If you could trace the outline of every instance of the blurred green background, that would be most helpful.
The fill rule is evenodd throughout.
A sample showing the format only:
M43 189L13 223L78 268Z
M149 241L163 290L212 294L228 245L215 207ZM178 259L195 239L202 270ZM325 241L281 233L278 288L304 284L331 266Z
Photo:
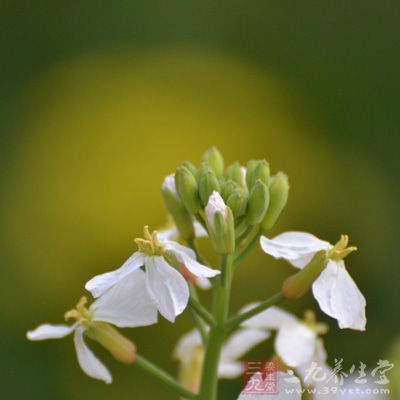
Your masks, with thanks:
M120 365L95 345L95 350L112 371L115 383L108 387L85 376L78 367L71 340L31 343L25 339L25 331L44 321L62 322L63 313L74 305L83 292L83 285L90 276L118 267L134 250L133 238L140 234L145 223L155 228L165 222L165 213L159 191L163 178L185 159L197 162L202 152L215 143L229 162L267 157L274 172L284 170L289 176L292 188L289 203L273 234L288 230L306 230L332 242L345 232L361 250L348 259L348 269L368 300L368 332L338 331L335 322L318 313L332 327L325 339L331 359L344 357L347 367L362 360L372 369L378 359L385 358L399 332L399 281L398 232L400 192L398 182L400 62L399 43L399 1L194 1L153 2L149 1L4 1L0 3L0 34L1 252L0 355L1 399L28 399L176 399L175 394L137 369ZM275 292L283 278L294 270L283 262L276 263L258 250L237 273L232 311L249 301L260 300ZM163 320L156 326L128 331L142 353L172 372L177 368L170 354L179 336L192 326L190 313L185 313L174 326ZM306 307L319 310L310 294L297 303L287 303L285 307L300 314ZM234 399L242 382L224 382L221 388L224 399ZM264 344L250 355L256 359L269 357L272 344Z

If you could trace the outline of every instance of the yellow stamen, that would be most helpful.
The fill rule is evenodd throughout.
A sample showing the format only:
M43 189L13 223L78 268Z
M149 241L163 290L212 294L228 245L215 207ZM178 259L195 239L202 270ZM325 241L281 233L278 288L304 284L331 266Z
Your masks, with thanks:
M150 232L148 226L145 226L144 229L144 235L143 233L144 238L137 238L134 240L137 245L140 252L150 255L154 255L161 256L165 254L165 249L162 243L158 239L157 235L157 231Z
M76 308L71 310L67 311L64 315L65 320L71 319L75 319L78 322L85 324L89 323L91 319L91 314L89 311L85 306L87 303L87 299L84 295L79 301L76 306Z
M349 239L348 235L341 235L340 239L335 245L329 252L329 258L336 261L341 260L348 256L351 253L357 250L357 247L353 246L348 247Z
M315 313L311 310L307 310L304 314L304 324L308 327L319 336L321 335L325 335L328 331L329 330L329 326L325 323L317 322Z

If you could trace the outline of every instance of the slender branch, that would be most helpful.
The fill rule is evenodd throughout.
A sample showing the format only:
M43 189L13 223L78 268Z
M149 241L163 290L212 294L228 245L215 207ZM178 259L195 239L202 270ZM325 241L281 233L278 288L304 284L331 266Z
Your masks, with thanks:
M233 317L226 323L226 328L228 332L232 331L238 327L242 323L250 318L271 307L281 302L286 299L282 292L278 292L278 293L267 299L255 307L243 313Z
M262 233L261 229L259 229L255 235L253 237L245 246L241 251L235 254L234 261L234 265L237 266L241 263L246 256L250 253L256 244L257 244Z
M152 375L163 382L178 393L180 395L185 398L189 400L194 400L198 399L198 396L185 388L178 383L174 378L164 371L143 357L137 354L135 361L133 365L136 365Z
M204 307L201 305L199 301L192 296L191 295L189 302L189 303L192 308L203 320L205 322L209 325L213 325L215 324L215 320L211 313Z
M203 319L202 319L192 306L191 310L193 318L197 328L198 329L202 339L203 345L205 346L207 342L208 336L207 326ZM198 298L197 291L194 285L190 282L189 281L190 298L196 300L198 303Z

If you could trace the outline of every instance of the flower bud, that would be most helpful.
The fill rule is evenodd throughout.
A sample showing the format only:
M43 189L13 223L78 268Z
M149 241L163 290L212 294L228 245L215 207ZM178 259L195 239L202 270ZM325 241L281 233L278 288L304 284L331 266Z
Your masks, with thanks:
M214 191L211 195L205 209L206 217L206 223L208 228L210 239L216 252L223 255L229 254L233 252L235 247L234 218L231 209L225 205L224 201L218 192Z
M240 185L232 180L226 180L228 181L224 181L221 185L221 195L226 202L227 200L232 193L237 189L240 189Z
M90 338L96 341L100 344L112 354L114 358L123 363L131 363L135 360L136 354L136 347L129 339L125 337L109 324L105 322L96 321L91 323L85 331L85 334Z
M239 163L235 162L236 163L232 164L228 167L227 168L225 172L225 176L226 180L231 180L235 182L242 187L245 187L246 183L245 182L245 174L244 167L241 167Z
M246 192L244 189L236 188L229 197L227 201L227 205L230 207L235 218L240 217L246 214L247 208L248 197Z
M246 177L246 182L249 190L256 184L257 180L260 180L267 185L268 185L270 177L270 170L268 162L265 160L251 160L248 164L247 168Z
M162 194L167 208L169 212L173 218L176 226L182 238L187 241L193 239L195 235L193 223L193 219L184 206L181 201L177 192L175 182L175 178L174 173L166 177L162 185Z
M195 178L197 178L197 175L198 171L196 167L190 162L188 161L186 161L181 164L185 167L192 173Z
M207 205L210 195L215 191L220 192L220 185L216 175L212 168L204 164L199 171L198 178L199 192L201 201L203 206Z
M279 171L273 178L269 188L270 196L270 202L269 207L261 225L264 230L268 230L274 225L286 204L288 199L289 185L287 175Z
M200 201L199 197L197 180L187 167L182 166L177 168L175 175L175 179L176 189L182 202L185 207L191 214L195 214L199 211L200 207Z
M266 184L259 179L253 186L250 192L248 204L247 220L250 225L258 225L262 221L265 216L269 206L270 197L269 194L269 190Z
M296 299L302 297L310 288L313 283L318 277L327 264L328 260L328 255L326 250L322 250L317 252L305 268L296 273L285 280L282 287L282 291L286 298L291 299Z
M220 177L222 176L224 169L224 160L221 154L218 149L214 146L213 146L204 153L201 160L202 162L203 163L211 167L214 171L217 176Z

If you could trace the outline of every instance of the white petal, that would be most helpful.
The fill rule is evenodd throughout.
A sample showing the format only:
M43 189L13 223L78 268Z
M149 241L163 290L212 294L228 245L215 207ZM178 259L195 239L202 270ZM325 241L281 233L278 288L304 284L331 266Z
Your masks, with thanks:
M309 362L302 365L296 367L296 372L301 379L304 385L313 387L319 391L320 391L321 395L320 397L316 392L313 396L314 400L326 398L326 393L324 390L324 387L330 388L334 382L333 378L330 382L327 382L328 378L334 373L326 363L327 357L326 351L324 347L323 341L320 337L316 339L314 354L312 358ZM320 377L326 376L326 379L313 379L313 375L309 372L315 368L319 368L320 370L318 374ZM325 393L323 396L322 393Z
M146 270L146 281L147 287L151 296L156 303L159 311L167 320L174 322L176 316L182 313L188 304L189 294L189 290L187 282L181 274L167 263L162 256L154 256L145 258Z
M316 341L316 334L310 329L302 323L298 323L293 325L285 325L279 330L275 340L275 348L277 353L288 366L295 367L302 365L311 361L315 353Z
M141 252L135 252L119 269L109 272L98 275L93 278L86 283L85 287L88 291L92 293L93 297L97 298L103 294L113 286L121 279L144 264L144 258Z
M66 325L60 325L44 324L39 326L35 329L31 331L27 332L27 337L29 340L36 341L48 339L55 339L62 338L70 334L75 329L75 325L70 326Z
M179 232L176 226L174 224L171 228L163 230L157 232L157 237L161 242L173 239L173 238L177 238L179 236Z
M262 312L242 323L242 326L250 328L259 329L270 330L278 330L284 325L290 324L294 324L298 322L297 318L291 314L277 307L273 306ZM253 308L260 303L253 303L244 307L239 313L243 313Z
M168 190L177 198L179 198L179 196L176 189L175 180L175 174L169 174L164 180L162 186L162 190Z
M74 336L74 340L78 361L83 371L90 377L104 381L106 383L112 383L112 377L109 371L104 365L93 353L88 347L85 342L83 336L83 328L78 327L76 330Z
M327 266L318 278L313 285L313 293L318 302L321 309L330 316L338 320L339 326L341 329L348 328L358 330L365 330L366 320L365 312L366 300L349 274L346 269L343 261L334 262L330 261Z
M165 246L166 250L170 250L172 252L177 254L182 253L189 257L193 259L196 259L196 255L194 251L188 247L181 244L173 240L162 240L164 246ZM157 236L160 241L159 235L159 233Z
M328 242L323 241L308 233L302 232L286 232L271 239L261 236L260 243L263 251L277 259L283 258L296 267L302 269L310 262L315 253L321 250L327 250L333 247Z
M222 349L221 356L221 361L232 361L237 360L240 358L253 348L262 342L268 339L270 335L268 332L254 329L240 329L232 334L228 339L224 345Z
M145 274L142 270L138 269L129 274L100 297L91 305L90 310L93 311L93 320L109 322L119 327L128 327L145 326L153 324L157 322L157 306L147 290Z
M231 361L221 361L218 366L218 377L224 379L234 379L238 377L243 374L245 367L244 368L244 363L236 361L237 362Z
M278 393L276 394L269 393L263 394L247 394L243 391L237 400L301 400L301 392L302 390L300 380L292 375L284 372L278 372Z
M335 262L329 261L327 265L321 273L319 277L315 280L312 286L313 294L319 305L322 311L333 318L336 318L336 309L334 300L335 296L339 266Z
M203 290L207 290L211 288L211 283L209 279L202 277L198 277L196 280L195 285L201 289Z
M206 230L199 222L195 221L194 226L195 233L195 237L198 238L207 237L208 235L207 231Z
M190 249L175 242L170 241L167 248L174 253L178 260L183 263L190 272L194 275L198 277L213 277L221 273L219 270L215 270L208 267L199 263L196 259L195 253Z
M202 345L202 340L200 335L197 329L194 329L182 336L178 342L173 352L173 357L183 363L188 363L191 359L194 351L196 347Z
M206 217L208 222L212 227L214 223L214 217L216 213L221 213L224 219L228 218L227 217L227 207L223 199L220 194L216 191L213 191L211 195L209 197L208 202L205 208Z
M339 268L339 272L336 295L336 311L340 328L344 329L347 328L364 331L366 326L366 317L365 313L366 301L364 297L351 277L343 264L343 268Z

